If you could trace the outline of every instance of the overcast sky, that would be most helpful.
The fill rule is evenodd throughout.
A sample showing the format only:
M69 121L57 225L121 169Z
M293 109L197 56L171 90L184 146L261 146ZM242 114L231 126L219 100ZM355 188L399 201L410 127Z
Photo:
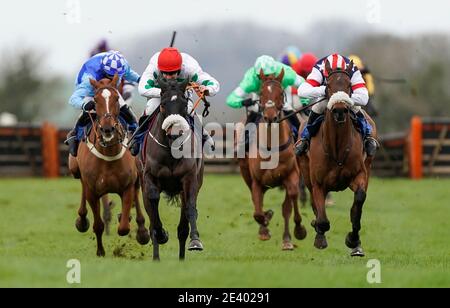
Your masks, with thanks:
M129 36L155 32L162 29L181 29L186 26L224 21L248 21L293 32L307 28L319 20L336 19L350 20L360 24L364 23L375 29L401 35L411 35L430 32L450 33L450 2L441 0L413 1L369 0L329 0L313 1L291 0L155 0L42 0L38 1L22 0L2 1L0 24L0 52L6 48L12 49L18 46L37 46L49 54L48 63L56 73L74 74L83 59L99 38L106 38L113 42L122 41Z

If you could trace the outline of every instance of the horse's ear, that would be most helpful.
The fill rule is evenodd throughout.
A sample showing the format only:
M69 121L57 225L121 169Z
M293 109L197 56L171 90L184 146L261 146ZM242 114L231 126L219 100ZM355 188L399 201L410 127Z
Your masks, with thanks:
M347 67L346 72L347 70L347 73L351 74L354 68L354 63L352 59Z
M264 81L265 80L265 76L263 70L261 69L259 73L260 80Z
M99 84L95 79L90 79L90 84L96 89L98 89L100 85Z
M180 88L182 92L185 92L186 88L189 84L190 83L190 79L188 78L186 78L182 83L181 81Z
M157 79L157 81L161 89L162 90L166 89L168 87L168 83L167 82L162 76L163 75L159 75Z
M328 60L327 58L325 61L325 71L326 71L328 76L332 73L332 69L329 61Z
M117 88L117 85L119 78L118 74L116 73L113 78L110 84L112 87Z
M281 83L282 83L285 73L284 69L283 67L280 73L276 78L277 81Z

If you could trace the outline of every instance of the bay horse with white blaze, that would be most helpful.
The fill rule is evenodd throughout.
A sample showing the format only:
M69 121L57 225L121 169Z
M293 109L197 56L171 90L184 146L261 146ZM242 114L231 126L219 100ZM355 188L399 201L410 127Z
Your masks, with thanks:
M316 231L315 247L322 250L328 246L325 233L330 230L330 223L326 215L325 198L329 191L342 191L349 188L354 192L354 200L350 215L353 230L347 235L345 242L348 247L352 249L351 256L364 256L359 234L361 227L362 208L365 201L368 188L371 164L373 158L366 155L361 134L357 129L353 120L356 116L352 110L354 106L351 96L351 74L353 67L352 61L346 70L333 70L327 60L325 66L327 73L327 97L329 101L323 122L318 132L311 140L309 153L300 157L302 172L307 186L311 193L313 209L316 217L312 224ZM366 117L373 127L373 136L377 136L375 124L366 113Z
M160 260L159 246L168 242L169 237L162 224L159 213L159 205L161 193L165 193L171 200L181 199L181 206L180 221L178 227L179 253L179 260L185 260L186 241L190 232L191 240L188 247L188 251L202 251L203 247L197 227L197 197L203 182L204 161L201 155L196 157L194 151L201 139L196 138L196 134L192 131L186 119L188 115L188 99L184 96L189 80L185 80L180 82L174 79L165 79L159 76L158 83L161 88L161 103L159 111L147 135L142 160L142 183L145 208L150 218L150 233L153 244L153 260ZM183 147L188 148L181 157L174 157L173 152ZM175 133L178 129L179 134Z
M121 196L122 204L122 212L118 229L118 234L123 237L130 233L130 211L133 204L135 205L137 214L136 221L138 225L137 240L140 244L144 245L148 243L150 239L148 232L145 227L145 220L140 207L138 195L140 186L137 168L134 159L126 148L126 133L119 121L120 108L119 103L120 96L116 87L118 79L117 74L112 80L104 79L100 81L90 80L96 92L94 98L97 112L91 117L92 127L87 135L86 140L80 144L76 158L69 155L69 168L74 177L81 180L82 188L81 204L78 212L79 216L76 222L76 228L83 233L89 229L89 223L87 216L86 200L92 209L94 220L93 228L97 239L97 256L106 256L102 241L102 236L104 229L104 223L100 214L100 198L109 193L115 193Z
M289 228L289 222L293 208L295 225L294 234L297 239L302 240L306 237L307 233L303 225L298 205L300 173L298 163L293 149L294 141L290 126L286 121L278 122L282 117L282 110L284 102L284 90L281 83L284 75L283 69L278 76L265 76L261 70L260 74L261 84L260 99L260 108L262 112L262 120L257 125L257 140L250 140L249 156L244 159L239 159L239 164L242 175L251 192L255 210L254 218L259 225L259 239L265 241L271 238L268 226L273 214L273 210L263 211L263 203L264 195L270 188L281 187L285 189L285 199L282 206L282 210L284 221L284 228L282 250L293 250L295 246L293 245ZM269 161L275 155L279 157L277 165L266 169L261 166ZM261 155L262 151L269 151L270 155ZM258 140L267 144L258 145Z

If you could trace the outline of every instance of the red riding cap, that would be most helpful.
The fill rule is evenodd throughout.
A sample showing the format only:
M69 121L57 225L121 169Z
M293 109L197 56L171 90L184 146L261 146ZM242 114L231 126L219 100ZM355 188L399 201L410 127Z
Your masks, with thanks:
M310 53L304 53L300 60L296 62L293 66L293 68L297 73L298 74L305 78L310 74L314 66L318 60L314 54Z
M174 72L180 70L181 70L182 62L182 57L180 53L177 48L164 48L160 53L159 57L158 58L158 67L159 71L166 72Z

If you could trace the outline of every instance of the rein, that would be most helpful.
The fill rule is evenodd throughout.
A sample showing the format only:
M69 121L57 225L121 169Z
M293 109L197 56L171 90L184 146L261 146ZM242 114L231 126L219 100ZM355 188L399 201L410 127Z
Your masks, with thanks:
M190 85L185 89L188 90L193 90L196 94L198 97L197 101L194 104L192 110L190 114L192 116L199 105L202 100L205 104L205 108L202 114L203 117L207 117L209 114L210 103L206 100L206 97L203 91L200 91L200 85L195 83L190 83Z

